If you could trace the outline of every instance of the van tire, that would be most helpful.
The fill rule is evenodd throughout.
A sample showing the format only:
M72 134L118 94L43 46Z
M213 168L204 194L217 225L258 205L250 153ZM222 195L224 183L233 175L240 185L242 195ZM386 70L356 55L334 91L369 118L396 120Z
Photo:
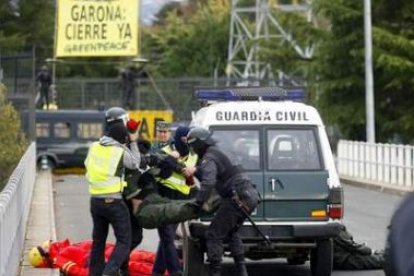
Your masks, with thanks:
M333 266L333 244L331 239L327 239L325 240L321 240L317 241L316 248L312 249L311 252L310 264L311 270L313 276L330 276L332 272Z
M40 170L44 168L44 166L48 167L46 168L52 170L56 168L56 163L53 159L52 157L48 156L40 156L37 160L37 168Z
M199 276L207 275L205 274L204 257L204 253L201 248L199 243L193 239L192 238L188 238L187 245L188 255L187 266L188 270L186 274L188 276L194 275Z

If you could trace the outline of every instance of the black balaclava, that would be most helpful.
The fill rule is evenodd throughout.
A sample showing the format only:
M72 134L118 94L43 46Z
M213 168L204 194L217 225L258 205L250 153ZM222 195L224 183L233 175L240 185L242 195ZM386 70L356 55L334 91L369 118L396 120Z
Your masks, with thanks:
M122 121L111 124L111 125L108 126L108 136L112 138L122 144L125 144L127 141L128 132L126 127Z
M176 150L181 154L179 155L183 157L186 156L189 154L189 149L188 144L182 141L182 138L185 138L187 135L190 129L189 128L184 126L181 126L177 128L177 129L174 136L174 143Z
M204 155L206 152L209 145L203 141L198 139L195 139L197 140L190 144L190 145L193 150L198 156L201 159Z

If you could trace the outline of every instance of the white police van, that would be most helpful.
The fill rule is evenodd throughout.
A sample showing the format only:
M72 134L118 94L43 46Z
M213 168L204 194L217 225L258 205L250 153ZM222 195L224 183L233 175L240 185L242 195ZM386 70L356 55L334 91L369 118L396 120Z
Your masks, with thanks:
M192 126L198 126L208 128L213 131L213 136L223 150L238 160L245 169L255 184L262 197L262 201L252 216L260 230L271 239L272 244L265 243L254 227L247 220L240 230L240 234L243 240L247 257L251 259L274 258L286 258L289 264L302 264L310 259L312 275L331 275L333 258L333 249L332 240L338 233L343 213L343 195L324 125L317 111L314 107L295 101L303 98L303 89L287 89L279 87L202 89L195 92L197 98L206 105L193 114ZM199 221L191 222L189 227L190 235L188 242L189 257L188 261L189 275L200 275L205 247L203 234L211 218L203 218Z

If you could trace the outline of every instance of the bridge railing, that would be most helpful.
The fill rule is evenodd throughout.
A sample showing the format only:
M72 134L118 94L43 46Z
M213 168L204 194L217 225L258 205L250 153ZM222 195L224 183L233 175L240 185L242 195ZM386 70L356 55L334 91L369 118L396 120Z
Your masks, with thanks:
M24 154L19 163L13 172L8 182L4 188L0 193L0 276L17 275L19 268L20 257L23 249L25 236L26 228L36 175L36 150L35 143L32 143Z
M372 185L376 185L385 188L390 188L402 191L410 191L414 190L414 146L406 145L384 144L378 144L352 141L340 140L338 144L337 157L337 167L341 178L347 180L360 182Z

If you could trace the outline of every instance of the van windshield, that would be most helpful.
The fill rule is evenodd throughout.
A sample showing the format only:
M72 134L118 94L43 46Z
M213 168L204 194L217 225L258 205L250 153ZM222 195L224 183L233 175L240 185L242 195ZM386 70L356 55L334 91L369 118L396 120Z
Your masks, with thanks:
M317 143L313 129L270 129L267 131L268 159L268 170L320 170L322 166Z
M234 160L236 164L242 165L244 169L249 170L259 170L261 157L260 158L259 130L249 130L233 129L229 130L215 129L213 133L213 137L217 142L218 147L219 147Z

